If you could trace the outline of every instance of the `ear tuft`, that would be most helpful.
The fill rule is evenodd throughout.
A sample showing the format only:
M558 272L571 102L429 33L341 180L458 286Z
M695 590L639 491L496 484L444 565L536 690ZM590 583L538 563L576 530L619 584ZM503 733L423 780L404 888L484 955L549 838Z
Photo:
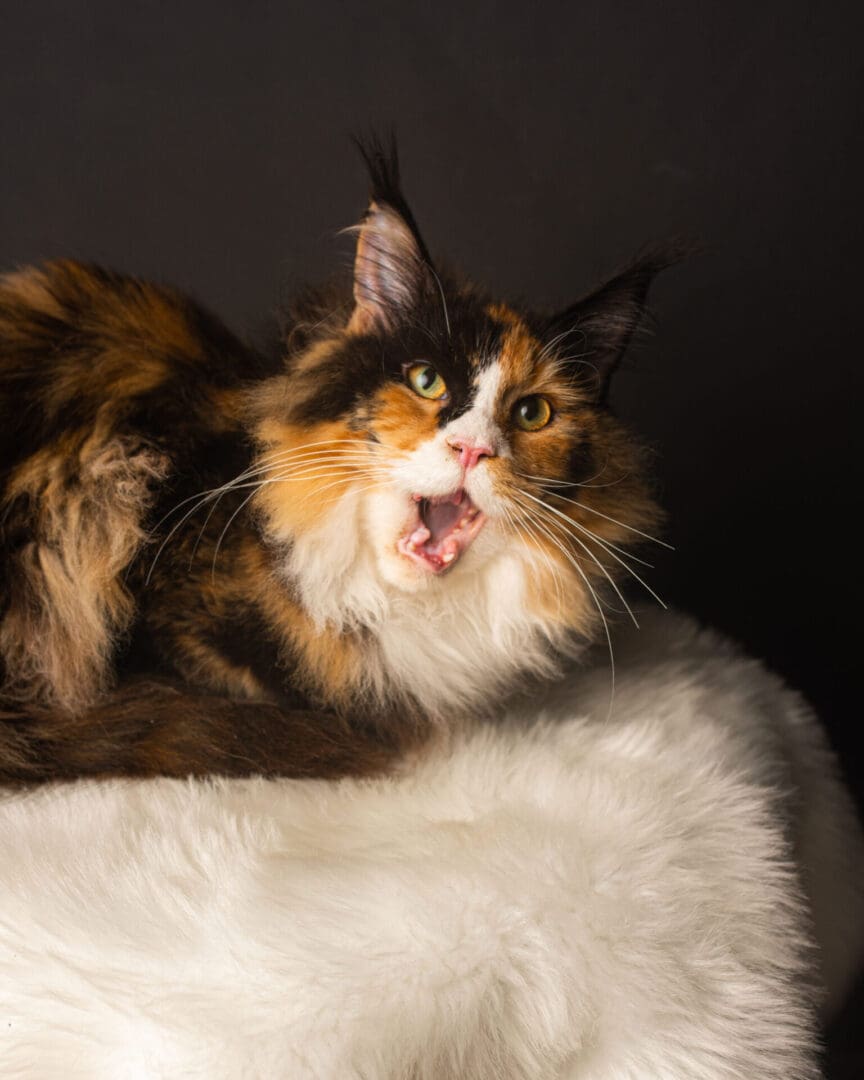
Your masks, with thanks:
M374 133L363 137L355 136L354 140L368 171L370 182L370 204L389 207L405 222L412 234L422 257L427 262L431 261L411 210L401 190L401 173L397 142L394 134L390 132L386 137Z
M650 286L657 274L689 257L698 250L694 244L679 240L669 242L644 249L624 270L592 292L544 322L540 334L549 348L573 363L584 380L592 383L599 402L605 403L612 375L619 365L634 334L644 325L647 316L646 301Z
M370 202L363 220L357 230L358 239L354 267L354 290L355 308L348 329L358 333L392 330L418 304L434 275L428 253L412 213L401 190L399 161L395 140L392 135L385 142L375 136L355 140L368 169L371 185Z

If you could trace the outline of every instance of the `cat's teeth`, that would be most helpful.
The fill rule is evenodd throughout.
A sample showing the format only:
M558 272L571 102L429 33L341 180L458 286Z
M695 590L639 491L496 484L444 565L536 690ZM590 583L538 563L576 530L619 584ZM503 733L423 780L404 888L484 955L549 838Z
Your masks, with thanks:
M459 528L464 528L471 522L467 516L461 519L459 523Z
M408 545L413 549L422 545L431 538L431 532L424 525L420 525L412 532L408 538Z
M443 555L442 560L445 564L451 563L456 557L455 552L448 552L447 554Z

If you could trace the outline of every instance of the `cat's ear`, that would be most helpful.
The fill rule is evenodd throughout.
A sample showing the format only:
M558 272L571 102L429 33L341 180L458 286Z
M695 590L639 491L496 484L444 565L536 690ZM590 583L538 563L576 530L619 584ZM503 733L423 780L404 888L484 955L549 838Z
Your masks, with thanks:
M371 182L371 200L363 220L356 230L357 245L354 263L354 310L348 325L350 331L360 333L391 330L415 310L434 283L434 276L427 250L400 187L399 166L395 144L392 140L385 148L377 139L356 142L368 168Z
M543 322L539 334L547 348L558 355L569 365L582 384L590 387L599 403L605 403L612 377L620 363L633 336L647 321L646 299L652 281L659 272L685 258L694 249L676 241L663 247L655 247L638 256L626 269L570 306Z

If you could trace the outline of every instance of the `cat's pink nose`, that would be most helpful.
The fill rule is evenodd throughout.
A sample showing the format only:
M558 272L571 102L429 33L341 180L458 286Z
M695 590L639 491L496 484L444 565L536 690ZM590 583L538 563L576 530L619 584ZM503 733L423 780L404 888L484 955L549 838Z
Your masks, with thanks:
M460 464L466 473L476 466L482 458L494 456L494 450L486 444L476 442L468 437L449 436L447 442L449 446L459 453Z

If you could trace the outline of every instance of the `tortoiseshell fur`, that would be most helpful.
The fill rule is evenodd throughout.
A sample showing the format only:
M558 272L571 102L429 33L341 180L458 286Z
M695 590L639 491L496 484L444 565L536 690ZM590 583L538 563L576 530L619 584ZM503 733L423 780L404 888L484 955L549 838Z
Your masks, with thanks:
M384 469L403 468L416 451L456 428L487 394L489 422L505 441L483 465L496 498L507 499L515 478L556 508L543 527L516 529L522 564L537 563L525 577L523 605L535 621L521 668L519 628L489 626L489 638L511 632L512 648L477 699L455 688L451 699L469 712L488 708L522 670L528 678L554 668L554 658L596 632L596 592L620 572L615 553L657 519L640 450L604 405L606 382L639 319L650 277L669 260L656 253L554 320L519 312L435 271L399 188L395 155L368 150L374 197L359 232L353 297L329 298L322 312L301 303L287 327L285 357L268 357L242 344L215 318L176 291L68 260L13 272L0 281L0 780L30 782L86 775L278 774L332 776L378 770L440 722L442 710L403 672L383 641L403 605L427 594L444 627L449 596L469 598L472 575L487 573L479 554L432 583L406 577L407 600L399 600L401 563L384 536L381 574L374 602L395 604L388 614L364 615L374 604L363 592L363 536L385 533L386 514L362 491L383 486ZM332 572L314 537L334 537L348 508L358 566L337 579L347 597L324 596ZM556 423L535 434L512 429L513 401L530 390L553 401ZM405 365L420 357L447 381L446 401L424 401L405 385ZM487 523L489 563L509 559L504 511ZM423 654L422 617L409 625Z

